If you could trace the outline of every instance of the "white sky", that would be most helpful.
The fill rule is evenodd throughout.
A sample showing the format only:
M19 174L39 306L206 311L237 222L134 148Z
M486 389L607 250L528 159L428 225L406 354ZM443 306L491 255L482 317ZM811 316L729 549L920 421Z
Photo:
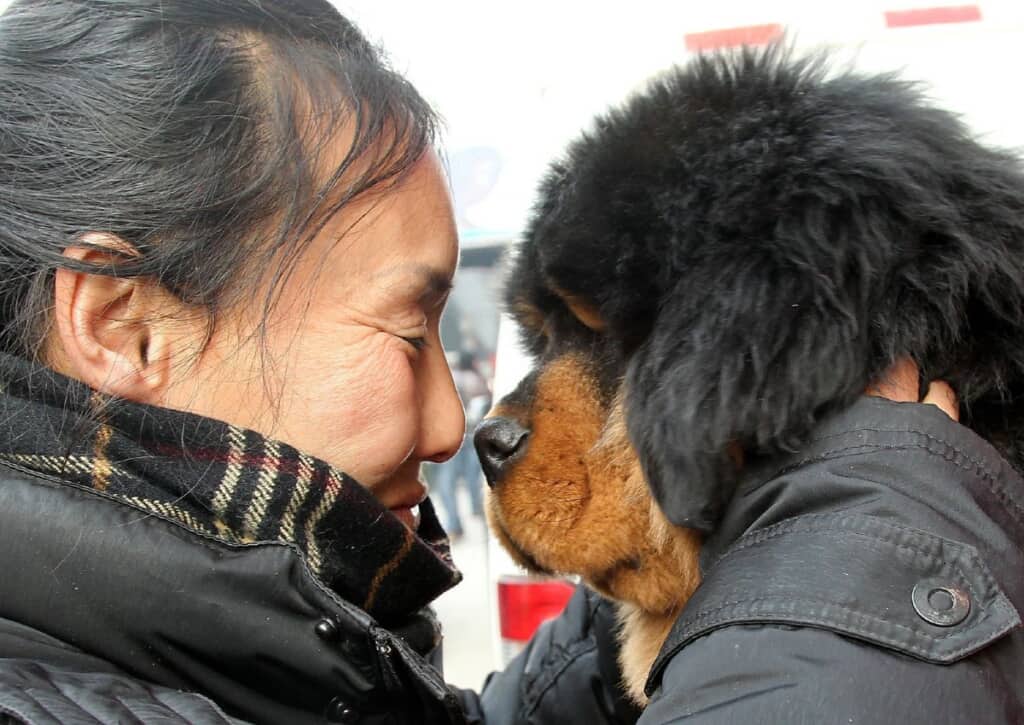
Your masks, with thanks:
M940 102L964 114L975 128L999 144L1024 146L1023 104L1013 73L1024 64L1024 3L1019 0L981 0L982 22L906 29L886 29L883 11L962 4L959 0L721 0L710 2L543 0L333 0L339 9L388 50L394 62L438 108L447 121L446 150L454 161L469 147L486 147L500 159L500 174L490 193L463 212L476 228L510 231L519 227L532 199L534 184L547 163L594 114L618 100L659 70L686 59L684 38L687 33L761 23L783 23L801 46L832 45L856 54L858 66L888 70L904 68L906 76L930 81Z
M906 76L931 82L934 96L947 106L964 114L973 126L997 144L1024 146L1024 102L1016 91L1015 69L1024 66L1024 2L1013 0L980 1L983 21L965 24L901 29L886 29L883 11L962 4L951 0L716 0L712 2L666 2L662 0L599 3L586 0L523 0L515 3L492 0L446 0L440 3L411 0L333 0L338 7L389 50L395 63L438 108L448 121L447 150L453 155L463 148L482 145L498 149L503 159L502 174L492 194L466 212L479 227L515 230L528 209L536 181L549 159L594 116L663 68L687 59L684 38L687 33L765 23L784 24L800 46L830 45L856 58L857 66L883 70L905 69Z

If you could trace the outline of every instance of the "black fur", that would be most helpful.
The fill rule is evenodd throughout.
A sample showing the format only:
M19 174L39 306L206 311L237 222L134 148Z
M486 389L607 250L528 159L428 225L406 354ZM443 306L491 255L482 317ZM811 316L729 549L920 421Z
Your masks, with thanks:
M915 359L927 379L948 379L960 397L963 420L999 447L1019 470L1024 466L1024 175L1017 157L981 146L955 116L930 106L919 87L892 76L829 72L827 58L798 59L779 45L766 50L701 57L655 81L646 91L601 117L549 171L509 288L510 299L528 298L543 309L551 305L550 286L594 302L608 325L601 343L617 346L626 393L628 427L654 495L673 523L707 530L714 526L736 477L728 445L738 443L749 457L793 450L821 417L852 402L901 355Z

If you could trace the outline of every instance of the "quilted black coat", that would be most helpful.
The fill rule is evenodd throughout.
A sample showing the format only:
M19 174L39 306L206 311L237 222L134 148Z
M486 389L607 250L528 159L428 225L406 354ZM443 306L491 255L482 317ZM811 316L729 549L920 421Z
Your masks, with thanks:
M867 399L822 425L802 453L749 470L720 527L704 544L704 582L682 614L649 676L650 703L639 723L1024 723L1024 640L1019 612L1024 602L1024 481L984 442L931 407ZM139 523L139 512L96 494L5 467L0 477L0 718L33 723L120 722L391 722L578 723L625 722L636 716L609 694L608 604L580 591L562 617L544 626L529 647L506 671L493 675L480 694L449 690L438 670L357 609L333 596L313 579L293 549L273 544L230 546L200 537L156 516ZM85 651L80 640L105 643Z

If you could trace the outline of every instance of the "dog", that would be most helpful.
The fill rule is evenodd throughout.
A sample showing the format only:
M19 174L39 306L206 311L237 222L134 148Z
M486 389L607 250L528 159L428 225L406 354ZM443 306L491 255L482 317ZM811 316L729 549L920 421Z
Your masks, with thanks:
M1015 155L982 146L955 116L932 106L919 86L893 76L834 69L827 55L801 56L777 44L766 49L702 55L654 80L647 88L598 118L549 169L507 279L505 301L537 366L492 412L474 437L488 484L488 522L516 562L532 572L576 575L620 605L623 678L633 698L643 704L643 682L667 634L701 578L698 560L703 536L714 529L746 463L797 450L817 421L850 405L899 358L916 361L923 380L946 379L959 396L962 422L993 443L1019 471L1024 471L1024 176Z

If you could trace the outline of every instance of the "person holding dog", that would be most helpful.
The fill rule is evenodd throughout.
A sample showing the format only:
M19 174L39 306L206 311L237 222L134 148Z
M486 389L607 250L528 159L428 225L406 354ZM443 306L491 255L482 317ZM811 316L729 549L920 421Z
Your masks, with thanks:
M0 20L0 566L0 723L168 722L567 723L630 722L640 715L620 691L615 628L608 602L581 588L560 618L543 626L522 655L474 694L446 686L440 665L440 630L427 605L460 579L419 473L420 464L452 458L465 433L463 414L437 332L458 253L451 203L434 144L435 116L423 99L326 0L15 0ZM675 703L672 718L696 713L690 705ZM660 723L664 702L642 717Z
M14 0L0 20L0 566L0 722L323 722L452 723L513 721L527 685L547 684L531 698L535 710L597 723L615 702L614 674L606 688L597 672L593 625L605 610L594 599L579 598L556 635L533 645L546 664L526 674L524 657L478 695L447 688L440 670L440 629L427 605L461 579L419 473L421 463L451 459L465 437L463 412L439 338L439 321L456 267L458 247L448 187L434 146L436 117L425 101L326 0L51 0Z

